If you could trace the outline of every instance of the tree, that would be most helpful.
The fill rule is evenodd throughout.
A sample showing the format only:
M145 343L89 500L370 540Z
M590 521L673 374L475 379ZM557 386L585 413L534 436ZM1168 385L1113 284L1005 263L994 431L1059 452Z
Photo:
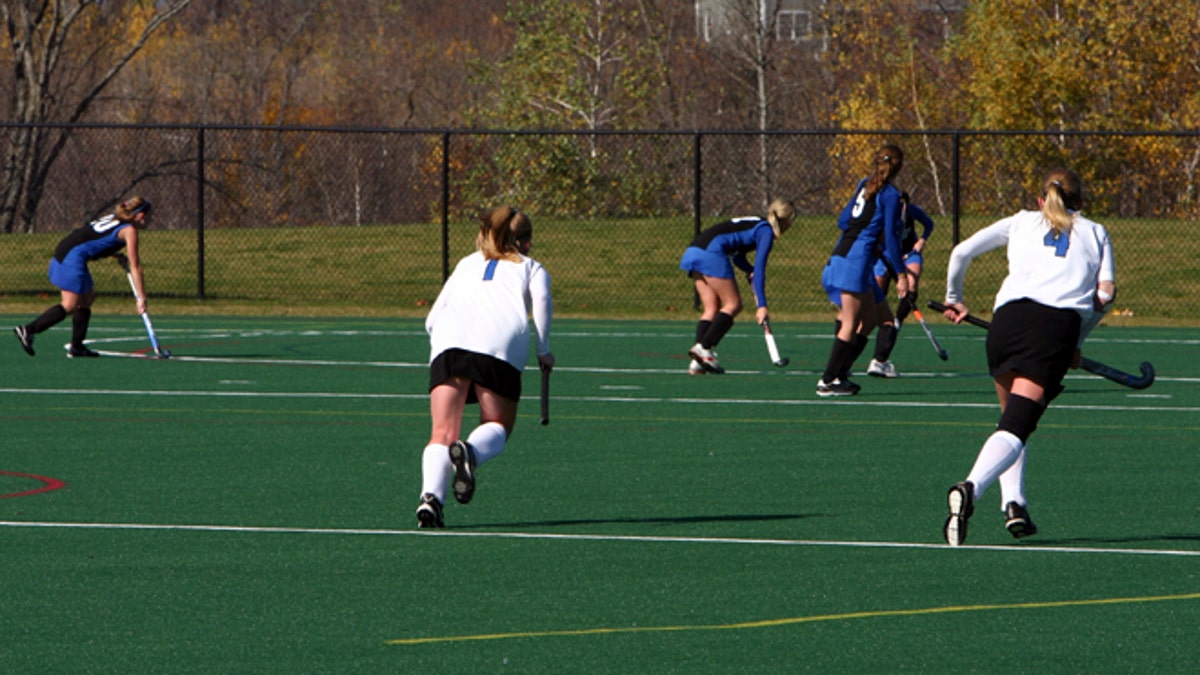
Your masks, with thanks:
M954 104L961 84L954 62L945 61L946 38L957 30L956 16L941 9L940 3L915 3L905 0L853 0L830 10L826 18L831 28L834 49L830 56L839 97L833 112L835 125L844 129L869 130L899 129L925 131L959 127L962 121ZM907 176L913 176L918 166L929 184L913 184L915 198L926 207L945 214L949 206L942 175L950 170L948 156L934 151L928 136L919 136L920 144L905 143ZM863 163L878 140L867 136L841 136L830 149L844 173L834 184L838 199L845 199L844 189L869 168Z
M1200 120L1200 56L1195 48L1200 38L1200 17L1193 3L1153 0L1137 3L1094 3L1081 0L976 0L968 9L968 21L961 37L951 42L947 58L962 64L965 85L955 107L968 112L966 126L977 129L1112 130L1170 131L1195 129ZM1194 139L1189 145L1147 136L1097 149L1076 146L1084 141L1049 135L1047 148L1023 156L1004 151L1006 170L1033 172L1054 162L1068 161L1088 179L1089 201L1099 210L1113 212L1180 213L1196 209L1196 169L1200 146Z
M96 0L6 0L0 6L0 16L5 26L5 46L12 52L12 95L9 119L24 126L13 127L2 159L4 183L0 197L0 226L6 234L18 229L32 233L47 174L71 136L70 127L34 126L48 122L77 122L83 119L97 99L145 45L149 37L190 4L191 0L133 1L115 6Z

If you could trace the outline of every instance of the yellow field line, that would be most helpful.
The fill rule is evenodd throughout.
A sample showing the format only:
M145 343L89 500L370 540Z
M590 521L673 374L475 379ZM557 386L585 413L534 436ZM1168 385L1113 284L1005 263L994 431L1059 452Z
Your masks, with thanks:
M1187 594L1098 599L975 605L923 608L903 610L882 610L764 620L720 625L644 626L598 628L554 631L538 631L398 639L390 640L385 644L398 645L417 645L439 643L534 638L662 632L733 630L774 627L787 625L856 619L904 616L917 616L982 611L1022 609L1040 609L1190 600L1200 599L1200 592Z

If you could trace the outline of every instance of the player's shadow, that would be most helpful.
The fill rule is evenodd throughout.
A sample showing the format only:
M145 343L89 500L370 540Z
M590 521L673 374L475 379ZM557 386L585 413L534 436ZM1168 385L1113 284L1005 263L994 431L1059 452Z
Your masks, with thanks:
M827 517L829 514L733 514L729 515L633 518L587 519L562 519L482 524L461 526L456 524L455 529L493 529L535 527L561 527L603 525L611 524L616 525L646 524L655 525L675 525L705 523L730 523L790 521L816 517Z

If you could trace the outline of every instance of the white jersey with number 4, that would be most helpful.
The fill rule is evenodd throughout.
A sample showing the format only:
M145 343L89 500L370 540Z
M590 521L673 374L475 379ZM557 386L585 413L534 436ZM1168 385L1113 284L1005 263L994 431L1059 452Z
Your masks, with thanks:
M1070 232L1055 238L1041 211L1022 210L981 230L955 247L951 254L947 276L947 303L963 302L962 291L966 271L972 258L1006 244L1009 272L996 296L993 310L1015 300L1026 298L1050 307L1076 310L1085 324L1090 320L1094 311L1093 300L1099 281L1115 281L1112 245L1104 226L1077 214Z
M428 316L425 325L431 341L430 364L442 352L454 348L496 357L523 371L528 360L530 339L529 318L532 314L537 333L537 355L549 354L549 337L552 312L549 275L540 263L523 255L520 262L502 260L488 260L478 251L460 260L443 287Z

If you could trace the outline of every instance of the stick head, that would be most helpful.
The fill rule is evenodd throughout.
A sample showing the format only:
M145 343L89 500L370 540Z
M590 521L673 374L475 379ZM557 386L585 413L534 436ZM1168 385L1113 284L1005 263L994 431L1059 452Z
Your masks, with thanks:
M171 352L166 349L161 349L157 354L159 358L164 359L169 359L171 356Z
M787 366L790 362L789 358L783 357L776 361L772 364L781 368Z

